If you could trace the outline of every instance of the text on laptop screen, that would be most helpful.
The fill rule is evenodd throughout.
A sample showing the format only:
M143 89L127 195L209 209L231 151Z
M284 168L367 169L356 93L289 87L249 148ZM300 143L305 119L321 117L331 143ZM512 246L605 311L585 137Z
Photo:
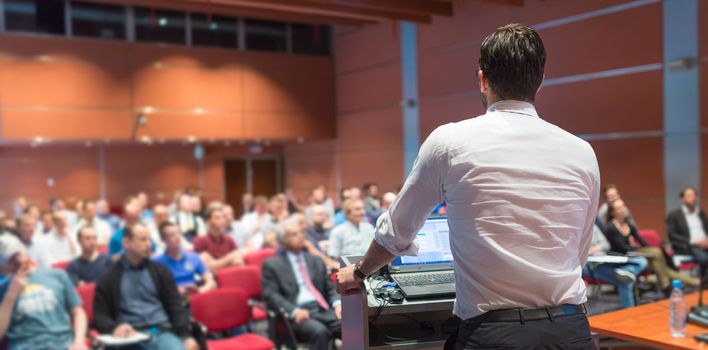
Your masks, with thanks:
M432 218L427 220L422 228L417 234L415 240L419 246L418 256L405 256L397 257L391 262L392 266L400 266L426 264L449 263L453 260L449 242L449 228L446 218Z

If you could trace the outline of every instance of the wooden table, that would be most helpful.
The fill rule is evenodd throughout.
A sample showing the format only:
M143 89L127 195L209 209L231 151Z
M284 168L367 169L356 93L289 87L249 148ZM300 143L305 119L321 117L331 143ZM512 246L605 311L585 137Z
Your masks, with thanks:
M703 333L708 333L708 329L692 324L687 324L686 338L675 338L671 336L669 328L669 300L665 299L660 301L631 308L593 316L589 318L590 326L593 331L603 335L635 343L666 349L708 349L705 343L699 343L692 336ZM693 293L685 296L687 309L698 303L698 293ZM708 301L708 291L704 291L704 302Z

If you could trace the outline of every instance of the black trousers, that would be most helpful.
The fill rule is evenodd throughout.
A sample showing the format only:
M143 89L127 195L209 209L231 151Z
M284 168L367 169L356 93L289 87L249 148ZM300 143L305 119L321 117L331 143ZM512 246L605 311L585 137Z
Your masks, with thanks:
M302 307L310 312L310 318L298 325L293 322L293 329L298 340L308 342L310 350L327 350L330 344L330 340L334 338L341 338L341 321L337 319L333 310L324 310L316 303L311 303Z
M575 314L566 316L545 319L520 322L491 322L477 321L473 318L462 322L457 331L457 337L453 334L446 345L445 350L494 349L556 349L560 350L587 349L596 349L590 330L586 314Z

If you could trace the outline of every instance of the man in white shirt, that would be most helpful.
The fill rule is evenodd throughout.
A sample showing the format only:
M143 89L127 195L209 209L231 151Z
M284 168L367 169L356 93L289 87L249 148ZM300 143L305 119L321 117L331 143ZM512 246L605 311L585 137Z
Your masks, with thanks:
M190 194L183 194L179 197L178 206L179 210L175 216L171 221L177 224L186 240L190 242L197 236L204 236L206 233L206 226L202 218L196 214L195 202Z
M107 247L113 232L113 231L109 223L97 217L96 212L96 207L95 202L87 200L81 202L79 209L81 217L73 228L73 237L76 243L78 240L78 230L85 226L89 226L94 228L97 234L98 246L101 247Z
M457 292L453 313L464 320L448 343L450 348L463 349L497 347L524 348L594 348L585 312L586 290L581 274L589 250L599 199L600 176L595 153L587 142L539 118L533 103L542 83L546 54L540 37L533 29L517 24L512 24L498 29L481 43L478 74L482 98L488 113L479 117L437 127L422 145L410 175L390 209L378 219L375 240L359 264L343 268L338 274L338 291L349 294L357 289L362 281L396 256L417 254L418 246L414 239L430 213L441 202L446 202Z
M39 234L36 233L36 224L35 218L28 214L24 214L18 220L19 224L18 229L19 237L21 241L26 247L28 256L35 262L38 267L45 268L50 268L51 264L48 259L49 255L47 247Z
M346 221L332 229L328 243L328 255L337 258L350 255L363 255L366 251L374 237L374 227L365 220L365 208L363 200L359 199L349 199L342 204L342 210L346 215Z
M682 204L681 207L671 212L666 219L668 235L675 253L679 254L692 255L697 263L699 263L702 272L705 272L708 267L708 234L708 220L705 214L698 205L698 200L697 191L692 187L685 187L680 194Z
M68 219L61 213L54 213L52 217L53 221L54 230L46 235L39 236L35 235L33 239L38 244L44 245L45 251L43 258L50 266L55 263L62 262L66 262L70 261L80 254L80 250L77 241L71 236L71 232L68 225Z

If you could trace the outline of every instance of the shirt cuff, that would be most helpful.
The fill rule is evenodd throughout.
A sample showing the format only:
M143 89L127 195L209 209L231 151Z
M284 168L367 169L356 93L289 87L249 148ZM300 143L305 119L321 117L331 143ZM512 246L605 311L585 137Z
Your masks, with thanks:
M341 305L341 300L335 300L331 305L332 309L336 308L339 305Z
M392 221L388 210L378 218L374 240L392 254L398 256L406 255L407 256L415 256L418 254L419 246L415 241L407 239L401 235L394 232ZM415 238L415 234L411 237Z

